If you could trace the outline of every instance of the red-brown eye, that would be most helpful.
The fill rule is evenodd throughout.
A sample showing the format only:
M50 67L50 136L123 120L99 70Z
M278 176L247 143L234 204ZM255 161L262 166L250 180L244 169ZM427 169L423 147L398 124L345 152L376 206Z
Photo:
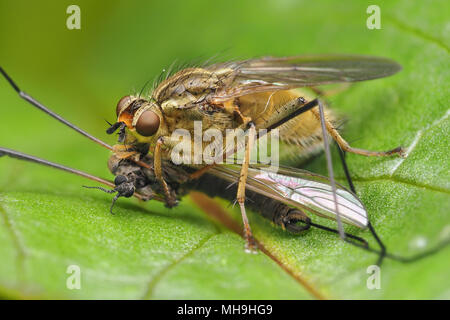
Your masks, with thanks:
M132 101L132 96L123 96L119 101L116 108L116 113L118 117L119 115L119 114L129 106Z
M155 112L148 110L142 113L136 123L135 127L137 132L141 135L146 137L151 136L156 133L159 127L160 123L160 118Z

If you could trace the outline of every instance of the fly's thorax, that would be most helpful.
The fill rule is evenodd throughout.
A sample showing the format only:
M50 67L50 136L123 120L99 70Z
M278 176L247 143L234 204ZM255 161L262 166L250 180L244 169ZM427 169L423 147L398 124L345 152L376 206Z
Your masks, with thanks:
M190 94L196 96L209 93L217 89L220 81L216 73L200 68L188 68L178 72L161 83L158 86L154 91L152 97L157 101L162 103L164 101Z

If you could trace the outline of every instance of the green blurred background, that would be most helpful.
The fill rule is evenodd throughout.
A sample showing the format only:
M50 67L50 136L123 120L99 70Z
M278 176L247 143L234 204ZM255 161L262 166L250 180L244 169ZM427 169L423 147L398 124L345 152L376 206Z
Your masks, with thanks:
M152 79L176 60L180 63L206 59L217 54L224 58L246 58L264 55L287 55L333 53L366 54L389 57L401 63L406 71L390 79L361 84L332 100L337 107L337 112L349 118L348 133L349 140L367 148L384 149L411 142L418 131L444 114L449 97L444 85L448 79L449 25L447 1L418 2L408 1L296 1L292 0L230 1L22 1L1 0L0 5L0 64L24 90L75 124L113 145L115 138L105 134L106 120L113 121L115 106L119 98L141 88L147 80ZM332 236L323 248L320 241L307 243L306 250L317 250L317 257L299 247L297 251L288 251L270 237L292 241L277 231L267 231L268 227L258 220L257 232L283 261L311 281L312 285L325 297L366 298L449 298L448 254L430 264L424 264L405 272L397 264L387 276L392 283L390 292L368 292L365 288L354 289L353 284L361 279L361 274L347 284L336 286L333 282L340 273L329 272L327 265L343 263L340 272L362 259L368 263L376 258L352 249L343 249ZM105 177L110 177L106 164L109 153L21 101L4 80L0 79L0 145L36 155ZM109 197L80 190L81 179L32 165L0 159L0 189L5 196L30 192L32 196L25 196L28 206L41 205L47 194L74 200L65 206L71 207L87 197L98 210L97 215L103 215L102 208L109 206ZM383 224L385 210L407 207L402 203L382 204L397 188L388 192L375 186L362 189L363 199L374 203L371 208L382 232L391 233L390 243L406 250L410 239L423 228L429 233L439 233L448 222L448 198L439 198L423 208L414 204L421 216L409 225L398 224L390 229ZM45 289L29 292L29 286L33 287L33 279L46 278L45 267L28 266L29 274L14 281L19 272L13 262L15 255L4 249L5 264L0 275L4 296L25 297L29 295L58 297L58 289L51 285L51 277L37 286ZM444 128L444 136L435 149L437 153L435 158L418 157L421 165L404 174L403 181L412 181L418 173L421 185L430 184L448 197L448 167L445 159L448 130ZM194 288L193 283L185 283L184 292L172 291L168 281L166 290L156 298L285 298L282 287L272 295L268 289L226 291L219 284L216 291L200 286L192 292L185 288ZM370 174L376 175L387 168L382 160L351 159L351 165L362 182ZM81 9L81 30L67 30L66 25L66 7L76 3ZM366 26L366 9L372 3L381 7L381 30L369 30ZM93 289L89 294L71 297L139 297L133 290L124 295ZM178 209L177 214L197 217L197 211L188 203ZM34 224L24 225L20 232L24 233L49 227L36 220ZM325 174L323 157L309 168ZM312 297L310 292L292 290L292 298ZM431 208L435 215L434 221L428 222L426 215ZM54 241L64 243L64 235L52 235ZM147 205L152 209L166 214L165 208ZM66 250L62 244L54 250L59 254ZM219 244L212 254L223 255ZM405 231L408 241L399 240ZM335 256L335 246L339 246L340 255ZM5 226L11 222L4 213ZM177 279L186 279L182 272ZM62 212L69 210L61 204ZM97 270L103 270L99 261ZM225 241L224 249L231 245Z

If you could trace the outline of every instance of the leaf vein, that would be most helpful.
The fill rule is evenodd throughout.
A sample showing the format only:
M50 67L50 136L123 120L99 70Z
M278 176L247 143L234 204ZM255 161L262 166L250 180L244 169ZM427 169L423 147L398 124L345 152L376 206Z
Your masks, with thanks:
M401 177L383 176L378 176L376 177L372 177L366 178L360 177L352 178L353 181L362 182L388 181L396 182L398 183L407 184L418 188L422 188L427 189L433 191L449 194L450 194L450 190L442 187L437 186L433 186L419 183L400 178ZM338 179L341 180L346 180L344 179L346 178L342 177Z
M391 16L389 16L387 20L391 22L393 26L410 34L412 34L424 40L435 43L437 45L447 51L447 53L450 53L450 47L445 44L444 42L437 38L433 36L428 34L421 30L410 26Z
M196 244L193 248L180 257L163 269L151 279L147 286L146 290L144 294L141 299L146 300L151 299L152 295L153 295L153 291L157 284L161 281L165 274L179 264L188 257L192 255L196 251L203 247L209 240L221 232L216 232L207 236Z
M19 272L17 273L19 278L24 275L24 271L25 267L24 261L27 255L27 250L22 241L19 231L15 228L14 223L4 207L0 203L0 216L2 216L6 228L10 234L12 242L16 250L16 265Z
M406 156L407 157L398 159L396 163L392 168L390 171L390 176L394 176L398 168L400 167L410 154L415 148L420 140L426 132L435 127L445 120L447 119L450 114L450 109L448 109L444 115L430 124L419 130L416 134L412 142L406 151Z

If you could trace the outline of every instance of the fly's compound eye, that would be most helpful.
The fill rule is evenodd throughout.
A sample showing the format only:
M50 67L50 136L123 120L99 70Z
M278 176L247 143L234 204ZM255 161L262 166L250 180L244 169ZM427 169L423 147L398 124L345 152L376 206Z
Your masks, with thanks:
M132 96L123 96L119 101L116 108L116 112L117 116L129 106L133 99Z
M160 118L155 112L148 110L142 113L136 123L135 127L137 132L141 135L146 137L151 136L156 133L159 127L160 123Z

